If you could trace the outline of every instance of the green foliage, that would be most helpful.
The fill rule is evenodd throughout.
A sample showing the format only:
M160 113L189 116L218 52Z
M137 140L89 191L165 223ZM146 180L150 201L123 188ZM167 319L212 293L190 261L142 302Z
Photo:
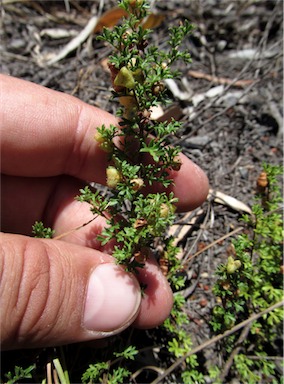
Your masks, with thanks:
M172 354L174 360L188 354L191 350L192 344L190 335L185 328L189 321L186 312L184 311L185 299L181 294L177 293L174 297L174 304L169 318L165 320L163 327L167 332L167 337L168 341L167 346L168 351ZM204 376L197 360L197 354L193 354L185 358L185 366L181 372L181 378L183 383L193 384L197 382L201 384L205 382Z
M32 365L26 368L18 367L20 366L15 366L14 372L10 372L10 371L4 376L8 379L6 383L9 384L17 383L20 380L24 379L28 379L32 378L32 374L31 373L35 368L35 364Z
M107 383L112 384L116 384L123 383L125 378L128 378L131 372L127 370L128 369L121 367L116 368L118 369L113 370L112 374L109 374L107 378Z
M252 216L244 215L243 220L246 226L245 230L233 243L233 252L228 258L227 263L220 265L217 272L218 278L213 290L217 298L217 304L213 310L211 324L214 332L223 332L240 322L282 300L283 296L283 282L281 270L282 266L283 226L282 215L278 205L282 201L281 193L277 176L282 174L282 168L278 166L264 165L263 177L267 177L267 185L259 191L252 209ZM242 381L250 383L259 383L265 376L274 379L274 364L266 359L265 346L273 343L283 321L283 308L278 308L252 323L249 335L243 343L242 348L243 353L235 356L234 361L234 368ZM222 347L224 358L232 352L239 335L235 334L222 341ZM245 352L253 342L255 354L259 355L259 359L250 360Z
M46 228L42 222L40 222L36 221L34 225L32 227L32 232L35 238L52 238L54 234L55 231L48 227Z
M220 372L220 368L216 365L211 365L208 370L209 376L213 381L214 384L222 384L220 380L219 381Z
M98 362L95 364L90 364L88 369L84 373L82 376L82 383L89 383L106 382L110 384L114 384L123 383L125 378L129 378L127 377L132 373L125 368L120 366L110 369L114 364L122 359L134 360L138 352L136 348L132 346L127 346L123 351L119 352L113 352L113 356L118 358L112 361L110 359L108 362L104 361Z
M99 379L99 378L104 371L109 369L109 363L105 362L101 362L94 364L90 364L88 369L86 370L82 376L82 383L97 383Z
M116 384L123 383L125 378L129 377L130 373L126 368L120 367L113 369L110 373L109 369L110 369L109 363L103 362L98 363L89 365L89 367L84 373L82 377L82 383L94 384L100 382L106 382L109 384Z
M234 360L236 368L241 374L242 379L245 380L246 383L250 384L257 383L261 382L261 378L260 375L255 372L253 368L254 368L254 362L245 355L243 354L239 354L235 356Z
M197 384L195 383L201 384L205 383L205 380L203 374L197 370L191 369L190 370L186 370L181 374L182 382L184 384Z
M135 355L139 354L138 353L137 349L133 346L130 346L121 352L114 352L114 356L118 357L122 357L126 359L134 360L135 359Z

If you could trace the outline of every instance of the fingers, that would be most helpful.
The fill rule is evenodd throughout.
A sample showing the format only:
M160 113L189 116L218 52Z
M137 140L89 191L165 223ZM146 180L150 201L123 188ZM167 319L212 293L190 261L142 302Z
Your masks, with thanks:
M65 174L71 175L83 180L95 181L105 185L105 171L107 164L107 156L98 146L94 139L96 128L102 125L117 124L117 118L97 108L90 106L71 96L64 94L21 80L6 76L0 75L2 90L1 140L2 172L10 175L39 177L54 176ZM208 194L208 180L202 170L184 156L182 156L182 166L179 172L170 172L176 185L171 188L179 199L178 208L183 211L192 209L201 204Z
M142 328L155 327L165 320L171 310L172 302L172 294L167 282L154 261L149 261L144 269L139 272L138 279L147 286L142 301L140 287L135 277L119 266L115 265L112 257L98 251L61 241L37 239L17 235L1 234L0 276L1 314L1 348L6 349L44 347L98 339L118 333L135 321L136 326Z
M106 219L102 216L94 215L90 210L90 206L88 203L76 201L75 196L79 194L79 190L82 186L72 178L64 177L57 185L57 187L50 199L46 211L46 222L51 223L55 233L55 238L59 237L61 240L80 245L96 249L111 254L113 250L113 242L111 241L102 247L101 243L97 238L106 225Z
M113 263L111 257L90 249L68 244L64 242L34 239L13 235L2 235L1 242L2 246L1 265L1 328L2 348L6 349L55 345L87 340L93 340L117 333L132 323L138 313L141 300L140 287L135 278Z
M13 176L1 175L1 224L2 231L7 232L31 235L32 229L32 225L37 221L42 220L46 226L52 226L51 223L47 223L45 214L48 209L50 199L51 199L61 179L60 177L39 178L17 177Z
M79 193L80 188L84 187L85 184L71 177L65 176L60 177L38 178L30 178L2 175L1 196L1 220L2 230L6 232L30 235L32 234L32 227L36 221L43 221L44 227L51 227L55 232L55 236L68 242L104 251L111 254L112 248L112 242L108 243L102 249L101 244L97 239L97 235L101 233L106 224L104 217L96 217L91 213L89 204L76 201L75 198Z
M146 287L143 292L143 299L141 303L141 308L137 317L134 323L135 327L143 329L149 329L157 326L157 323L162 324L170 314L173 303L173 293L167 281L161 272L160 268L154 258L150 258L146 263L143 269L139 269L137 277L141 285Z
M35 84L11 77L0 75L2 92L1 109L2 168L2 172L10 175L25 176L54 176L62 174L69 174L85 180L95 180L103 183L105 179L105 168L107 160L106 154L98 148L94 139L94 135L97 127L102 125L117 124L117 119L111 115L97 108L90 106L71 96L45 88Z
M168 192L173 191L174 195L179 198L178 199L177 207L179 212L191 210L201 205L205 201L208 194L209 188L209 183L207 177L200 167L191 161L184 155L180 153L180 156L182 163L181 167L179 171L170 171L170 178L172 178L174 182L173 186L172 186L167 190Z

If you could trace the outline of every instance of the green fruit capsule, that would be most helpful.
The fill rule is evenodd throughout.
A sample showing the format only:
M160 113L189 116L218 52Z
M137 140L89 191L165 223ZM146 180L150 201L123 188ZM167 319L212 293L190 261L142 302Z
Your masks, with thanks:
M169 217L169 215L173 214L175 210L175 207L171 204L162 203L160 209L160 216L161 218L165 218Z
M128 89L133 89L135 86L135 81L132 72L125 66L121 68L114 80L114 85L124 87Z
M139 191L144 185L144 181L140 178L135 178L131 180L132 188L135 191Z
M108 153L112 152L113 148L113 146L111 142L103 137L99 131L96 131L94 138L99 145L102 150Z
M242 265L240 260L234 260L232 256L229 256L228 258L227 267L226 265L227 272L228 274L232 274L238 270L241 266Z
M114 167L113 166L109 166L106 170L107 180L107 186L111 188L116 188L117 184L121 181L121 175L119 171Z

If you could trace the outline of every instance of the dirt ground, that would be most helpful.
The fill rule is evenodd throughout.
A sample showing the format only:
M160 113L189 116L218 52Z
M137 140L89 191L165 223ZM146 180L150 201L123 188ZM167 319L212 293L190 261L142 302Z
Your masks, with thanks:
M186 296L188 300L187 311L191 320L189 328L194 346L202 343L209 335L207 324L210 309L214 306L211 290L217 265L227 257L226 250L231 240L217 241L237 227L240 214L252 204L255 191L256 180L261 170L261 163L282 164L283 118L282 112L283 80L283 1L243 0L239 1L219 0L186 0L174 1L158 0L153 2L153 11L157 18L163 16L154 30L153 39L162 49L167 38L166 29L187 17L195 26L193 33L183 44L192 54L192 63L188 65L180 64L181 79L166 84L172 94L173 106L168 113L183 122L183 130L171 142L181 146L185 154L205 170L209 178L212 192L203 206L190 214L184 214L179 217L180 222L188 224L173 228L178 235L187 267L188 283ZM96 38L100 28L94 24L95 33L90 33L68 52L64 52L68 43L81 32L92 19L114 8L114 0L94 1L66 0L46 1L2 0L1 72L37 83L53 89L71 94L90 104L115 113L116 105L108 100L111 94L109 74L106 70L105 61L111 49ZM237 201L233 205L216 198L216 191L234 197ZM193 258L196 252L208 246L206 250ZM191 220L196 221L194 225L189 225ZM210 358L208 351L204 358Z

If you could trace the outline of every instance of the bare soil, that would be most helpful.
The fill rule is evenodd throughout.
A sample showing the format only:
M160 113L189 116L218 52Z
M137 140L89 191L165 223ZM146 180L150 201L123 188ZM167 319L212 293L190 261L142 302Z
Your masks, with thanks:
M188 329L195 347L211 337L208 322L214 303L211 291L218 264L226 259L231 238L220 240L239 225L238 221L243 211L239 205L233 207L216 200L214 192L219 191L234 198L250 207L254 200L256 180L262 168L262 162L273 164L282 164L283 152L283 102L283 14L282 1L181 0L177 1L156 0L153 6L153 12L164 19L155 27L152 39L163 49L167 38L167 28L187 18L195 25L195 30L183 44L192 54L192 63L186 66L180 63L181 78L173 84L167 84L172 95L174 109L170 112L184 123L182 131L171 143L181 145L184 153L206 171L213 191L203 206L190 214L183 214L178 218L183 225L175 227L185 262L188 281L186 294L188 316L191 321ZM111 0L100 1L82 1L78 0L44 1L2 0L1 72L73 95L90 104L115 113L116 105L108 101L111 94L109 76L104 63L111 49L103 43L96 40L97 32L92 33L73 50L53 64L48 63L77 35L83 30L91 18L114 8L115 2ZM78 346L67 346L64 351L72 382L79 382L82 374L89 364L95 362L99 353L90 343ZM10 352L2 355L2 369L5 373L15 365L26 366L36 361L39 368L43 366L59 351L52 349L30 351L27 357L26 351ZM152 332L127 330L121 337L130 337L145 346L153 346L156 341ZM159 358L150 347L142 356L138 365L160 365ZM208 359L218 362L218 357L209 348L200 358L204 365ZM156 373L136 381L149 382L156 377ZM161 365L169 365L166 358ZM188 225L194 219L195 225Z

